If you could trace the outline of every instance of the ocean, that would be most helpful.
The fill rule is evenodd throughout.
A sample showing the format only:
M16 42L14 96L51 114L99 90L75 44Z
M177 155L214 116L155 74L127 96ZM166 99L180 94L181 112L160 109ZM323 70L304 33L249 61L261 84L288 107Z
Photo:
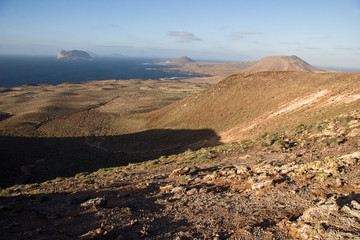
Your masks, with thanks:
M149 58L134 58L130 57L116 58L96 58L92 60L59 60L52 56L0 56L0 87L10 87L28 84L47 84L56 85L68 82L81 82L93 80L100 80L117 79L121 80L136 79L151 79L158 80L202 77L199 75L170 71L169 67L155 65L155 62L163 61L165 59Z

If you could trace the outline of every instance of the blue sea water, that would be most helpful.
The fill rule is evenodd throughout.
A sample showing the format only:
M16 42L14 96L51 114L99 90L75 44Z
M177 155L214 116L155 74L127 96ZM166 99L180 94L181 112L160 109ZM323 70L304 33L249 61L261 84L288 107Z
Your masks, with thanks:
M121 80L136 79L152 79L159 80L198 77L202 75L195 75L187 73L175 72L168 70L163 66L155 65L155 62L161 61L161 59L149 58L133 58L129 57L119 58L96 58L92 60L59 60L52 56L0 56L0 87L10 87L28 84L48 84L55 85L67 82L80 82L94 80L121 79Z

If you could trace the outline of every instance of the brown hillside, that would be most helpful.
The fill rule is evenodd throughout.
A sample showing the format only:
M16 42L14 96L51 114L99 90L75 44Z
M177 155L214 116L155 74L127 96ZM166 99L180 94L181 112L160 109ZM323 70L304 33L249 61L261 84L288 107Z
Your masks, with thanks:
M258 61L253 65L242 71L246 72L269 71L298 71L317 72L321 72L321 70L314 67L309 64L303 60L296 56L268 56Z
M222 138L223 142L235 141L257 136L265 131L272 132L289 127L324 119L346 111L360 108L360 73L317 73L295 72L259 72L257 73L242 73L232 75L215 85L197 94L145 115L149 128L179 128L196 129L207 128L214 129Z
M360 230L360 111L297 128L290 132L267 135L257 139L200 149L196 151L188 150L178 155L165 156L149 161L117 167L100 169L94 172L84 172L68 178L59 177L51 180L23 185L16 185L0 190L0 204L1 208L0 229L3 239L150 239L154 240L175 239L245 239L249 240L266 239L358 239ZM72 147L79 150L80 144ZM47 169L52 169L47 164L43 166ZM78 162L74 156L72 162ZM105 160L99 157L100 162Z

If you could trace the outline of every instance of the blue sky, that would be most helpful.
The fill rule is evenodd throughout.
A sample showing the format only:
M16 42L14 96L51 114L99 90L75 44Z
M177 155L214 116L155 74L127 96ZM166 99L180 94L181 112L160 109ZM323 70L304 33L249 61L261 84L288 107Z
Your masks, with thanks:
M0 54L48 54L55 55L61 49L69 50L78 49L106 55L117 53L132 56L142 56L171 58L186 55L192 58L199 59L239 61L257 60L263 57L273 55L296 55L314 65L339 67L360 68L360 0L240 0L90 0L0 0Z

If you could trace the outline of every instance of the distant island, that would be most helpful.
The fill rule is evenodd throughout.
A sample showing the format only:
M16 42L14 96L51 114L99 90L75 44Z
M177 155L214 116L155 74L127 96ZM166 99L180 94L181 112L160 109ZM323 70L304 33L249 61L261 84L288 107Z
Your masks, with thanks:
M87 52L79 50L75 50L69 51L61 50L57 55L57 59L61 59L78 60L91 60L92 58Z
M195 61L188 57L186 56L182 56L184 57L180 57L172 60L166 60L168 61L158 63L158 64L165 65L181 65L185 64L190 63L196 62Z

